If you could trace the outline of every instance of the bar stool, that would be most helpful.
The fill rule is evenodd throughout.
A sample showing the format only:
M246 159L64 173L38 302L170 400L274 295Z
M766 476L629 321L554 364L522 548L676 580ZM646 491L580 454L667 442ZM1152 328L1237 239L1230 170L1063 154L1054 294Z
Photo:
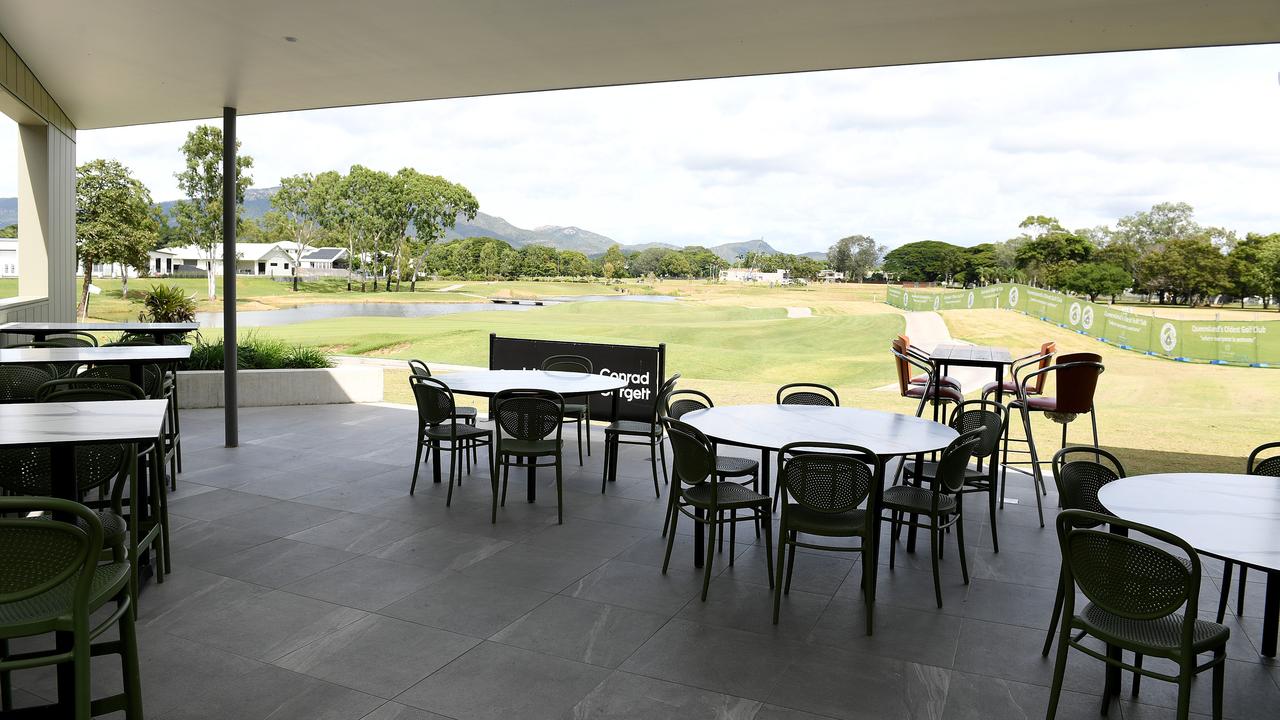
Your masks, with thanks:
M1024 433L1024 438L1013 438L1009 429L1013 422L1006 425L1001 475L1001 508L1004 503L1010 453L1029 455L1041 527L1044 526L1041 494L1047 494L1039 459L1034 442L1030 412L1040 412L1062 426L1062 448L1067 447L1067 426L1080 415L1088 414L1092 424L1093 448L1099 446L1094 397L1099 377L1105 369L1100 355L1093 353L1071 353L1058 356L1055 363L1045 368L1036 370L1019 379L1016 399L1009 404L1010 412L1017 410L1021 416ZM1037 379L1051 373L1055 374L1055 395L1032 395L1026 391ZM1025 443L1027 450L1012 450L1009 445L1014 442Z
M1038 371L1047 368L1056 352L1056 344L1053 340L1042 344L1039 351L1025 355L1014 360L1011 366L1011 377L1003 382L1002 388L994 380L982 387L981 398L985 400L990 395L996 394L997 390L1016 397L1018 390L1018 379L1019 373L1027 368L1034 366ZM1038 375L1034 383L1027 387L1027 395L1039 395L1043 394L1045 375Z
M930 359L919 357L911 348L905 337L900 336L892 342L891 351L895 357L901 397L919 400L915 416L921 417L927 404L932 402L934 419L938 419L940 405L947 403L959 403L963 401L963 394L956 385L942 383L936 364ZM913 384L913 368L924 372L925 384Z

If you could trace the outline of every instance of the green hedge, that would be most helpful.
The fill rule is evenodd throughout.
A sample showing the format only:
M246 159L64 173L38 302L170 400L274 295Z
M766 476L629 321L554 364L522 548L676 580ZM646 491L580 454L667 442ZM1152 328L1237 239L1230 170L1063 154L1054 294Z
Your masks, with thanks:
M332 367L333 363L326 354L315 348L299 345L290 345L280 340L248 334L240 339L237 346L237 368L242 369L300 369ZM216 342L197 341L192 347L191 356L182 369L191 370L224 370L224 345L221 339Z

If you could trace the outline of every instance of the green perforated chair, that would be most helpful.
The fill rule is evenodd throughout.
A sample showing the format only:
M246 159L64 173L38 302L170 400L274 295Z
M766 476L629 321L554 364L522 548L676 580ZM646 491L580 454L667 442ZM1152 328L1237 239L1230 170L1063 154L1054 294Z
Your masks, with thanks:
M580 466L584 464L583 451L583 427L586 426L586 455L590 456L590 444L591 440L590 427L590 399L584 398L582 402L566 402L564 419L574 423L576 427L579 459ZM590 374L594 372L593 364L589 358L576 355L555 355L544 359L540 366L543 371L555 371L585 373Z
M472 426L476 426L478 421L478 409L470 406L459 406L455 404L455 421L460 421ZM410 359L407 363L413 376L434 377L429 367L424 361L417 359ZM470 462L477 462L477 453L475 448L471 448L468 457L468 473L470 469Z
M864 589L867 570L877 562L869 542L878 510L872 503L872 489L883 480L883 466L873 452L861 446L829 443L792 443L780 448L778 482L789 499L782 504L774 591L773 624L778 623L782 595L788 593L797 556L796 547L831 551L860 553ZM820 544L806 538L860 538L859 546L854 547ZM873 632L873 601L869 593L864 592L867 636Z
M558 393L539 389L508 389L494 395L491 407L496 426L496 454L502 474L500 503L504 506L508 484L510 468L516 458L532 473L538 467L554 466L557 497L558 524L563 524L562 419L564 415L564 400ZM549 458L551 463L539 462Z
M70 706L23 709L22 717L51 717L87 720L94 715L123 711L129 720L143 720L143 706L132 602L130 562L121 559L99 562L104 534L97 513L72 501L43 497L4 497L0 501L0 707L7 713L13 709L11 673L40 667L71 666L59 680L72 686L59 688ZM121 657L124 685L122 693L106 698L91 698L91 657L116 653ZM9 641L48 634L57 633L66 639L52 649L9 653ZM105 640L108 629L119 625L118 640ZM53 514L53 518L28 516L36 512Z
M446 505L450 507L455 477L460 486L462 473L462 455L480 446L485 447L489 462L491 481L494 486L494 496L493 521L496 522L496 477L492 449L494 432L457 421L457 408L453 394L446 384L435 378L412 374L409 379L418 411L418 433L413 477L409 494L414 494L420 468L424 461L423 449L438 454L448 449L450 456Z
M56 376L44 368L31 366L7 364L0 366L0 403L11 403L34 402L36 398L36 392L39 387Z
M706 549L701 600L706 601L711 577L717 529L721 525L758 519L764 531L768 581L773 588L771 501L769 497L737 483L722 481L715 472L716 456L711 442L697 428L677 420L667 420L667 427L671 440L675 481L671 485L668 509L670 528L662 572L666 575L673 549L678 519L682 514L707 528ZM731 520L726 517L726 511L740 511L751 514L739 517L735 512Z
M1062 558L1062 576L1065 593L1047 720L1055 719L1071 648L1102 661L1108 665L1101 714L1106 715L1113 698L1119 694L1121 670L1178 684L1176 717L1185 720L1189 715L1191 684L1195 674L1213 669L1212 718L1221 720L1228 627L1197 619L1201 574L1200 557L1188 543L1171 533L1111 516L1080 510L1065 510L1058 515L1056 523ZM1179 669L1174 675L1123 662L1122 650L1172 661ZM1083 641L1089 636L1106 643L1106 652L1100 652ZM1077 590L1089 601L1077 611ZM1200 665L1197 655L1211 652L1212 658ZM1163 544L1159 547L1134 536L1143 536ZM1105 523L1111 526L1112 532L1097 527Z
M664 426L661 416L663 410L662 399L674 389L680 376L677 373L663 382L652 406L652 414L648 420L630 420L616 419L605 428L605 456L601 492L604 493L611 478L616 480L616 474L620 445L643 445L649 448L655 496L660 497L661 491L658 481L658 470L661 465L664 483L668 481L664 436Z

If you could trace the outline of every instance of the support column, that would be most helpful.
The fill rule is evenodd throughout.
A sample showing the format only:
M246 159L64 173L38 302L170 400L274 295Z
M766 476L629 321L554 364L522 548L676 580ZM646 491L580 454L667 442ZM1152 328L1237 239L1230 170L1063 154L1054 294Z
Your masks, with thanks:
M222 176L223 180L222 231L223 238L224 370L224 413L225 447L238 447L237 337L236 306L237 255L236 248L237 187L236 150L236 109L232 107L223 107L223 161Z

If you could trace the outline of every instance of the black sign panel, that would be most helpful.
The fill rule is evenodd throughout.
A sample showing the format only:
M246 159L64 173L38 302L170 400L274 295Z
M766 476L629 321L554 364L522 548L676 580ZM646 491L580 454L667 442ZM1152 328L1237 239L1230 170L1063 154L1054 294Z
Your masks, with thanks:
M665 367L665 344L656 347L556 341L501 337L490 334L489 368L493 370L510 370L539 369L543 361L551 356L567 354L585 357L591 361L595 373L628 380L628 385L619 391L619 415L622 420L652 421L657 394L664 379ZM612 420L612 398L607 395L595 395L590 398L592 419Z

